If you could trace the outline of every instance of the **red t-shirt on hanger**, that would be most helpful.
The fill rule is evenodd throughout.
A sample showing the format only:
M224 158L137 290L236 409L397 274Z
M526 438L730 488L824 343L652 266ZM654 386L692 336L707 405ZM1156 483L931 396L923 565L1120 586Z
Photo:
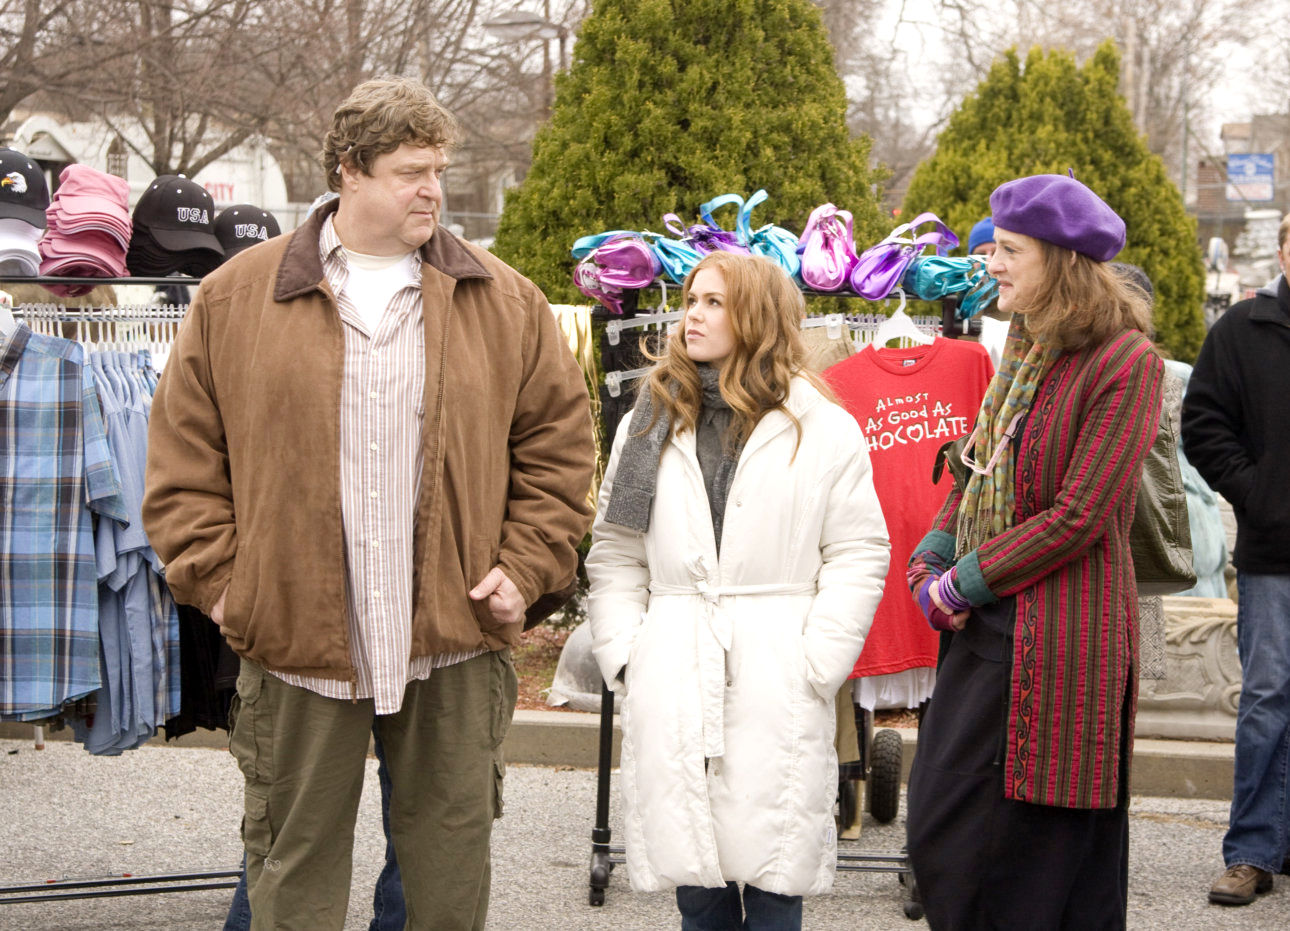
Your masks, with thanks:
M876 348L871 345L822 373L841 403L858 421L868 441L876 491L883 509L892 545L890 566L883 597L852 677L883 675L921 666L936 666L938 637L908 593L905 577L909 555L928 530L953 481L947 472L935 486L931 478L936 453L943 444L970 432L994 369L986 349L974 342L939 337L929 344L907 348Z

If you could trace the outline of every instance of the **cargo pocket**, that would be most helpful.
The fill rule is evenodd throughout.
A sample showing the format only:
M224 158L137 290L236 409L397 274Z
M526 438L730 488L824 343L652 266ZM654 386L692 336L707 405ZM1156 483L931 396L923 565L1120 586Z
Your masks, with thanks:
M499 752L494 759L493 768L494 800L494 808L493 819L500 819L503 814L503 790L505 771L505 764Z
M509 649L492 652L490 663L490 695L491 715L490 734L492 747L498 751L500 760L500 748L508 731L513 716L518 694L518 680Z
M262 858L266 857L272 848L273 834L268 811L267 789L248 784L245 793L244 814L241 829L242 840L247 854Z
M230 711L229 748L247 781L267 782L271 777L270 732L271 722L263 691L264 669L243 659L237 682L237 687Z

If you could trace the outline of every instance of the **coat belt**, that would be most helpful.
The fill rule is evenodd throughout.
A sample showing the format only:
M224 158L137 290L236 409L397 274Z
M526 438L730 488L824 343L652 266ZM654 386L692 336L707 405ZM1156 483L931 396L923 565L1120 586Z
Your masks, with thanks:
M732 644L733 622L725 609L724 598L737 595L815 595L818 584L813 580L807 582L736 585L715 585L710 580L711 573L703 556L685 561L693 580L691 585L673 584L651 581L649 589L653 595L699 595L705 605L705 624L695 625L696 651L699 671L701 712L705 758L724 757L724 692L726 673L726 655Z

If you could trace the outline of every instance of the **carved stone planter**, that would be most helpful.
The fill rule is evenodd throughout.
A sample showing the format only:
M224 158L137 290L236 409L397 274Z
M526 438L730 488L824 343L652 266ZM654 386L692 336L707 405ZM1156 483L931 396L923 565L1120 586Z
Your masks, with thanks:
M1233 740L1241 682L1241 673L1236 641L1236 604L1232 600L1185 597L1165 597L1163 601L1165 620L1165 679L1141 679L1135 734L1139 737Z

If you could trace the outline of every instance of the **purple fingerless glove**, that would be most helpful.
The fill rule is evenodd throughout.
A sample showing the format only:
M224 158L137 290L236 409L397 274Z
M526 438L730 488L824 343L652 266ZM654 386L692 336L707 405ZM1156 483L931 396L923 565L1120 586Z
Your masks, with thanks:
M961 593L957 584L957 566L939 577L936 583L935 592L938 600L953 612L961 612L970 610L971 604Z
M931 591L941 578L928 572L914 590L914 597L932 628L941 631L950 631L954 630L951 617L937 607L931 598Z

